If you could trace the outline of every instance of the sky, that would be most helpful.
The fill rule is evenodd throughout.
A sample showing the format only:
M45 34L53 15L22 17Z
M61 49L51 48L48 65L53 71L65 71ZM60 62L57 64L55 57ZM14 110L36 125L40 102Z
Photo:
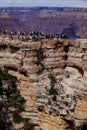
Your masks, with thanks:
M45 6L48 7L46 6L51 7L82 7L87 8L87 0L0 0L0 7L15 7L13 6L18 7L24 7L39 6Z

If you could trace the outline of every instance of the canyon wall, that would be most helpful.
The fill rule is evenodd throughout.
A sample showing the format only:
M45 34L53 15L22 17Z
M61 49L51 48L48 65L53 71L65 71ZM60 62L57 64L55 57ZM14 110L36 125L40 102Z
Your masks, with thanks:
M25 110L22 114L23 116L31 119L35 124L35 130L82 130L86 127L87 123L87 39L72 40L66 39L61 39L57 40L51 39L44 39L40 41L36 42L25 42L17 40L12 40L10 39L6 36L0 36L0 67L5 68L7 68L9 73L17 76L18 80L19 80L18 87L20 89L22 96L26 99ZM21 130L21 127L22 126L18 125L14 127L17 130Z
M85 8L63 8L43 7L34 7L30 8L26 7L27 8L19 7L20 8L14 7L12 8L10 7L6 8L0 8L0 30L3 29L5 29L19 31L19 30L23 32L23 31L28 32L35 31L44 32L45 34L50 33L50 34L57 33L62 33L66 34L69 38L86 38L87 36L87 9Z

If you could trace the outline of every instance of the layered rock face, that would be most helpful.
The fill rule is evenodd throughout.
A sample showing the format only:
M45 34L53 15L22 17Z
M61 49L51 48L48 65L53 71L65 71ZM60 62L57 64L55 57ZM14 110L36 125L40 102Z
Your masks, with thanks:
M22 95L26 100L25 108L26 108L25 112L22 113L24 117L30 118L35 124L36 125L35 130L82 130L87 128L86 123L87 125L87 41L86 39L82 39L74 41L75 40L60 39L56 41L52 39L48 40L49 39L44 39L38 42L24 42L16 40L11 40L7 37L4 37L0 36L0 66L8 69L10 73L17 76L20 82L19 81L18 87L20 90ZM17 130L21 129L19 125L14 128Z

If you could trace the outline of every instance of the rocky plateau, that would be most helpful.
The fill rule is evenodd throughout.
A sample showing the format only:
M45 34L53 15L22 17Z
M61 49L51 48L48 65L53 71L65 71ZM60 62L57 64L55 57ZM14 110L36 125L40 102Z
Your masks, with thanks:
M18 88L20 89L22 96L26 99L26 103L25 106L26 110L22 113L23 116L31 119L35 124L35 130L86 130L87 128L87 39L75 39L77 40L61 39L57 40L51 39L43 39L37 42L33 42L29 41L28 42L24 42L20 40L11 40L6 36L0 36L0 67L4 68L4 67L8 69L9 73L16 76L19 80ZM20 125L16 125L18 126L15 126L15 130L22 130Z

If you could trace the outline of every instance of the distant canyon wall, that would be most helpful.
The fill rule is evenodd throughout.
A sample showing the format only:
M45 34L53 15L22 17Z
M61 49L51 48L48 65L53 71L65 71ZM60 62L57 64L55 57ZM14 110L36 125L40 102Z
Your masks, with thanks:
M32 31L38 31L46 33L62 33L66 34L69 38L86 38L87 36L87 9L75 8L48 8L44 7L40 8L38 7L36 8L0 8L0 28L7 28L9 31L9 29L16 30L31 32Z

